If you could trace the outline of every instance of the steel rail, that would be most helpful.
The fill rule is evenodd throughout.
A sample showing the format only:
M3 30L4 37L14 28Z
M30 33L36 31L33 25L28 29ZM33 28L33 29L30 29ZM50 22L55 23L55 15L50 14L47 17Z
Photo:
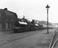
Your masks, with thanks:
M58 40L58 38L53 44L51 48L54 48Z
M52 37L51 42L49 46L49 48L53 48L51 47L53 46L56 34L56 30L54 33L54 36Z

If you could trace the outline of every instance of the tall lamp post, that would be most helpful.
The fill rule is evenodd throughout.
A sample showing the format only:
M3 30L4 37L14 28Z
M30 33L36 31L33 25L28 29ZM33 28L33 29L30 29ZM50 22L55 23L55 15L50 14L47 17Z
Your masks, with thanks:
M48 13L50 6L48 5L46 6L47 10L47 35L49 33L49 29L48 25L49 21L48 17Z

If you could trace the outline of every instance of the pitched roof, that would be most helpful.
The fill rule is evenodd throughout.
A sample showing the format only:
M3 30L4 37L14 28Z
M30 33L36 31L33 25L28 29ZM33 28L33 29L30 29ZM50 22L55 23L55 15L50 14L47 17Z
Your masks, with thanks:
M6 9L0 9L0 22L1 20L4 21L2 20L6 21L4 20L11 21L17 21L17 14L13 12Z

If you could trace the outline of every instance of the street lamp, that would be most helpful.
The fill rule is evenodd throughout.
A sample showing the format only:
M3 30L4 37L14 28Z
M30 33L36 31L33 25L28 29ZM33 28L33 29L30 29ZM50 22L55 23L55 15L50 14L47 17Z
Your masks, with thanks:
M47 7L47 34L49 33L48 22L49 24L48 20L49 22L48 15L48 11L50 7L47 3L46 9Z

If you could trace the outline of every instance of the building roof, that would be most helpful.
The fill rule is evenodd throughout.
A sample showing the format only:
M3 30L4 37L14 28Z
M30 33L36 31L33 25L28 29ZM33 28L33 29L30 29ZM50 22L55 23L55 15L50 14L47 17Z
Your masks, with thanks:
M4 22L3 21L3 20L5 21L12 22L10 21L14 22L17 21L17 14L11 11L10 11L6 8L4 9L0 9L0 21Z

